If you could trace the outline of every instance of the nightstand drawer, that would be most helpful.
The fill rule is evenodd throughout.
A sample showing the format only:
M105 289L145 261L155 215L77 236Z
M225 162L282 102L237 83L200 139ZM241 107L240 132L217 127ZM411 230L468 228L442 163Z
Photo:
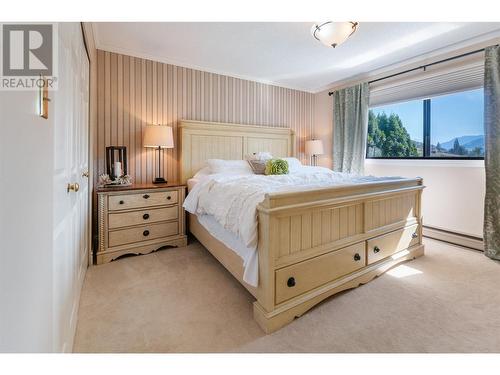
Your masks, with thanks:
M177 221L176 222L162 223L140 226L134 228L109 231L109 247L111 247L155 239L163 237L166 237L178 234L179 230L179 225Z
M174 204L178 202L178 192L174 190L170 191L158 192L150 192L138 194L110 195L108 203L109 206L109 210L119 210L150 207L164 205Z
M156 222L173 220L178 218L179 210L179 206L171 206L173 207L157 208L153 208L146 210L122 213L109 213L108 225L110 229L145 224L154 223Z

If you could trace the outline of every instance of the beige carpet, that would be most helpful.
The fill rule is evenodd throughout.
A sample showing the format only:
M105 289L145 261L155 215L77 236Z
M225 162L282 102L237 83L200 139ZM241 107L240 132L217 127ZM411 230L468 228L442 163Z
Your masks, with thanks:
M104 265L90 268L87 273L80 304L79 319L74 347L75 352L339 352L500 352L500 263L487 259L482 253L451 246L434 240L426 240L426 255L396 268L366 285L330 298L278 332L265 336L252 318L252 296L198 243L193 241L185 248L163 250L149 255L129 257Z

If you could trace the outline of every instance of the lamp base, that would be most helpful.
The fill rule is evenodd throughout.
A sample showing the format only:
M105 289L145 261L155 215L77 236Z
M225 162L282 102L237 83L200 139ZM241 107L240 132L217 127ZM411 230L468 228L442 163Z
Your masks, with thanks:
M167 183L167 179L166 181L163 177L157 177L153 182L153 184L160 184Z

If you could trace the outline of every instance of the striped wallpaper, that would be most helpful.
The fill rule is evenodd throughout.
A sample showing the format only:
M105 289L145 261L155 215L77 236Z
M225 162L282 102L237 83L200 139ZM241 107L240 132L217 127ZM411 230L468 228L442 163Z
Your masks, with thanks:
M304 151L304 142L311 137L314 123L314 94L176 66L109 52L98 50L97 63L97 117L96 141L97 153L96 184L98 174L105 173L105 146L127 146L129 168L128 172L138 184L152 181L155 175L157 151L142 147L143 128L148 124L165 124L173 127L176 144L178 135L177 125L179 120L184 119L286 127L290 127L296 131L298 157L305 161ZM174 182L178 176L178 147L164 152L165 177Z

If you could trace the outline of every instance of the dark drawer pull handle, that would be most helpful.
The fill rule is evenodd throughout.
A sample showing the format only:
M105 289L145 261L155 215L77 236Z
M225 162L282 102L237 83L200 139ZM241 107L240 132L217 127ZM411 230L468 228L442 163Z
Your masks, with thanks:
M145 220L149 219L150 215L146 213L146 214L143 215L143 219Z
M145 199L147 199L151 196L147 194L143 195L144 200Z
M377 246L375 246L373 250L375 252L373 253L378 253L380 250L381 249Z
M120 200L119 203L120 205L124 205L122 204L126 203L122 200Z
M167 200L171 200L171 196L167 196Z
M148 236L150 234L149 230L145 230L143 233L143 236Z
M356 253L354 256L354 261L360 261L361 259L361 257L359 253Z
M290 287L294 287L296 284L294 277L290 277L287 281L287 286Z
M412 234L412 238L417 238L418 236L418 232L417 234L416 232Z

